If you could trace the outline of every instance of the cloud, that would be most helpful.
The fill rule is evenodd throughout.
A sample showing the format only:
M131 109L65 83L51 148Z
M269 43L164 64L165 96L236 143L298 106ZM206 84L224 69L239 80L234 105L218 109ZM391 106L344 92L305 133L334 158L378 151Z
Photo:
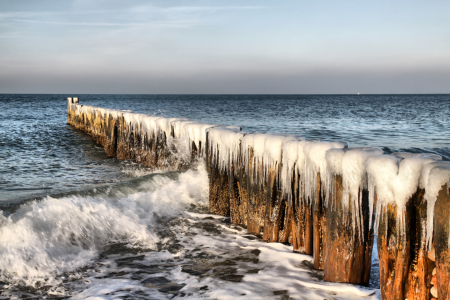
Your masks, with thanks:
M58 11L54 12L50 11L18 11L14 12L0 13L0 20L7 22L11 21L15 22L34 23L56 25L102 26L143 26L151 24L163 27L168 26L182 27L193 23L190 18L223 11L248 10L262 9L267 8L262 6L184 6L162 7L146 5L132 7L125 10L120 9L84 10L74 10ZM166 22L133 22L137 19L144 19L148 20L149 15L160 19L166 19ZM78 21L79 19L92 18L105 20L105 21L92 22ZM106 20L115 20L116 18L122 22L111 22ZM59 21L68 18L76 21ZM175 16L179 20L174 20Z
M161 28L175 28L173 27L183 28L187 26L188 24L192 24L194 22L179 21L175 22L173 21L169 22L155 21L157 22L135 23L129 23L125 22L121 23L105 22L69 22L47 21L36 20L16 19L6 19L10 21L29 23L44 24L53 25L76 26L85 26L116 27L130 27L149 26Z

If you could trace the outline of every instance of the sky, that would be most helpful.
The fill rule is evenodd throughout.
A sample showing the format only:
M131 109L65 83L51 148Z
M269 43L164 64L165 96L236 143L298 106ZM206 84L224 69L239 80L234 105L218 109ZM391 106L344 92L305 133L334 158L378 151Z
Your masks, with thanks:
M279 94L450 93L450 1L380 0L373 1L321 0L298 1L232 0L187 1L97 0L0 0L0 93L68 93L179 94Z

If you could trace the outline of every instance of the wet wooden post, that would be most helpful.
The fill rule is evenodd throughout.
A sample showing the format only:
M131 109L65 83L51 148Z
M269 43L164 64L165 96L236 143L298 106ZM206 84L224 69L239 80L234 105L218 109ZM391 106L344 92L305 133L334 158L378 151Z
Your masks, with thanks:
M377 239L380 273L380 288L382 299L432 299L431 292L430 294L432 274L434 267L434 263L429 257L426 242L426 203L423 198L424 190L419 190L406 202L406 209L403 214L404 222L404 230L400 229L397 218L397 206L388 204L386 213L382 213L379 223Z
M176 169L177 160L170 160L170 151L168 142L168 138L165 132L160 130L156 131L152 131L148 136L144 133L140 140L144 147L141 147L142 151L141 155L144 165L156 169L162 169L168 166L172 167Z
M435 267L435 263L429 256L426 237L427 217L427 203L423 196L425 191L423 189L419 189L412 198L413 203L412 208L412 213L410 226L411 244L411 260L405 284L405 298L410 299L423 299L428 300L433 298L430 292L432 287L431 282L433 277L432 272Z
M434 212L434 235L436 258L437 291L438 297L439 300L450 300L450 246L449 242L450 230L450 186L447 184L443 185L437 197Z
M219 155L218 150L215 158L212 154L213 152L210 146L205 147L206 153L206 162L209 180L209 212L215 214L225 216L230 216L230 199L229 180L227 172L223 170L220 170L218 160ZM206 145L210 145L209 140L209 135L207 132L206 139Z
M386 212L381 213L378 227L377 240L379 262L380 280L380 289L382 299L386 299L405 300L405 282L408 275L408 271L411 260L411 238L410 227L412 212L412 207L413 201L410 199L406 204L406 210L403 214L405 230L398 230L399 226L397 218L397 209L401 209L395 205L387 204L385 208L380 208Z
M116 157L117 141L118 130L116 122L116 120L112 115L108 114L106 118L105 130L106 138L105 145L104 145L106 153L108 157Z
M279 185L279 165L277 163L268 170L268 175L267 182L265 182L266 188L266 196L264 230L263 240L270 242L278 242L287 243L291 233L291 227L289 215L289 208L287 205L287 197L283 193Z
M263 166L253 161L253 149L248 149L250 158L246 169L243 163L243 154L241 150L240 162L233 163L225 169L220 169L217 159L212 157L210 147L205 147L208 172L210 176L210 209L212 213L230 216L233 223L241 224L248 227L248 232L263 236L265 240L272 242L292 242L294 251L313 254L315 269L325 269L325 280L367 284L370 267L370 257L373 238L368 223L367 192L363 191L362 208L363 232L357 226L353 232L350 223L341 220L351 220L353 207L344 212L340 201L342 194L342 184L340 176L336 177L334 195L335 203L328 203L326 207L322 198L321 175L317 174L317 184L316 199L306 199L299 191L299 174L294 174L291 198L283 194L278 180L279 166L275 165L268 171L268 179L264 178ZM438 299L450 299L450 256L449 241L450 195L449 187L446 183L440 191L436 201L434 223L434 232L435 258L428 250L425 236L426 226L427 204L423 197L424 191L419 189L406 203L406 209L402 216L404 222L399 226L396 206L389 204L382 208L380 221L378 225L378 247L381 283L381 294L383 299L433 299L433 286L437 288ZM116 156L123 159L132 159L155 168L167 164L169 146L164 132L154 132L147 136L140 123L127 123L123 114L104 113L94 109L80 110L77 97L68 97L69 124L92 135L95 141L105 147L108 156ZM191 156L197 158L202 151L193 144ZM435 266L437 279L433 278Z
M304 194L300 194L300 175L294 170L292 186L292 201L288 202L288 210L289 214L292 234L291 235L291 242L293 246L293 251L298 253L313 255L313 219L311 205L306 200Z
M127 123L124 116L120 114L118 124L117 148L116 151L118 159L126 160L127 159L134 159L134 154L132 146L134 143L134 137L132 125L131 123Z
M252 150L254 149L250 148L246 151L249 151L248 171L246 175L247 179L248 202L247 204L248 210L247 217L248 215L247 226L247 232L260 236L264 235L264 227L266 208L266 196L264 180L261 179L263 172L263 167L253 160L254 155Z
M228 185L230 209L230 219L231 223L236 224L244 225L243 215L241 214L242 210L242 201L239 188L239 180L235 173L237 172L237 167L232 164L230 171L228 175Z
M239 154L241 154L237 156L237 161L233 162L230 168L229 181L230 203L230 215L231 223L241 225L247 228L248 214L248 198L247 181L247 177L245 171L245 167L243 163L243 157L241 148L241 144L239 147Z
M322 197L321 188L321 177L320 173L317 173L316 186L317 187L316 194L316 199L309 199L313 204L313 250L314 268L317 269L324 270L324 254L326 246L327 224L327 220L326 211Z
M373 242L373 221L369 231L369 203L367 190L363 190L361 202L361 211L353 211L357 209L351 205L353 201L350 201L348 209L343 208L342 197L343 189L341 176L337 175L333 180L326 210L327 222L326 248L324 258L324 280L334 282L344 282L368 285L370 277L371 262ZM360 223L355 219L357 214L359 215Z

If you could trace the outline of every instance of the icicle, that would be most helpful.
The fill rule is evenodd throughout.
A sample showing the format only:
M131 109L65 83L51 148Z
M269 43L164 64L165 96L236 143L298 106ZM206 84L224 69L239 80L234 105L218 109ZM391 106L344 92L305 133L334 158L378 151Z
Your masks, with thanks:
M288 140L283 143L282 150L282 162L281 177L280 179L281 183L281 187L283 194L287 196L288 201L291 202L292 200L292 181L294 180L293 175L296 171L295 169L298 159L299 149L300 145L299 142L306 140L302 137L297 137L292 140Z
M236 166L240 157L240 147L242 139L246 133L240 132L241 128L239 127L229 127L213 127L207 129L209 143L208 147L212 150L212 154L213 161L218 161L218 166L220 170L230 172L229 168L233 165Z
M406 203L418 188L423 168L427 164L434 161L434 158L423 156L415 156L413 155L403 159L398 156L390 155L370 156L366 162L366 169L369 176L369 185L371 188L371 193L369 196L370 211L373 211L374 193L377 195L377 201L376 219L379 220L380 211L379 207L384 207L388 204L397 205L397 229L400 233L404 232L404 213L406 209Z
M435 162L427 164L424 168L422 172L422 178L421 187L425 187L425 193L424 197L427 202L427 239L428 247L431 249L433 233L434 209L438 194L442 186L450 181L450 162L444 161L445 162ZM449 241L449 247L450 245L450 239Z
M331 186L335 176L339 175L342 179L342 185L343 189L341 201L344 211L348 211L351 203L354 208L352 212L352 226L354 231L358 226L361 236L364 230L363 226L364 224L360 218L362 214L362 194L363 190L368 188L367 183L367 177L365 163L369 157L377 155L382 155L383 151L379 148L367 148L330 149L326 153L327 167L326 200L328 205L333 205L336 199L328 199L329 195L335 193L331 193L332 186ZM370 214L371 217L372 210Z
M264 147L265 139L270 135L266 134L248 134L243 137L242 142L242 150L244 158L244 163L246 172L249 173L249 166L251 162L254 166L253 170L253 174L249 174L251 179L252 178L255 180L259 180L258 173L256 167L262 165L262 160L264 153ZM254 150L253 151L253 159L250 163L250 149Z
M268 180L268 173L271 168L277 165L280 166L282 161L283 147L284 143L301 139L303 139L293 135L283 135L261 134L247 134L242 141L242 148L246 170L248 170L250 155L249 148L253 149L253 159L252 163L257 167L261 167L262 176L258 176L258 171L253 174L254 178L260 182Z
M188 149L191 154L193 150L192 147L192 143L194 143L196 147L199 152L198 155L201 156L205 154L204 148L206 147L206 130L209 128L216 127L219 125L201 123L189 122L184 122L181 129L181 134L185 139L188 144ZM201 152L200 149L200 144L201 146Z
M335 148L343 149L347 147L347 144L343 142L323 142L315 140L316 141L301 141L298 154L298 171L300 175L300 190L304 195L309 204L311 205L313 200L319 196L317 193L317 174L321 173L321 184L325 187L327 183L327 162L325 157L327 150Z

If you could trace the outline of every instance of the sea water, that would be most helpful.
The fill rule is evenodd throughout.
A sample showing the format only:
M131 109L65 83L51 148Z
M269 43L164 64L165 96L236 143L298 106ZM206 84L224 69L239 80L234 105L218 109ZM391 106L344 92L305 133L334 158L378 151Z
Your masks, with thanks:
M4 298L33 298L166 299L170 298L211 299L325 299L376 299L378 286L377 261L374 256L370 288L351 285L322 282L323 273L312 269L310 256L292 253L292 246L275 243L268 244L251 235L247 235L242 227L231 224L227 218L207 214L208 196L208 180L204 165L200 162L187 172L156 172L131 162L106 157L104 150L87 135L67 125L67 96L78 96L82 104L173 118L186 118L212 124L239 125L247 132L295 134L308 140L317 139L328 142L345 142L351 147L379 147L386 153L405 151L416 153L433 153L442 156L444 161L450 160L450 95L17 95L2 94L0 98L0 272L0 292Z

